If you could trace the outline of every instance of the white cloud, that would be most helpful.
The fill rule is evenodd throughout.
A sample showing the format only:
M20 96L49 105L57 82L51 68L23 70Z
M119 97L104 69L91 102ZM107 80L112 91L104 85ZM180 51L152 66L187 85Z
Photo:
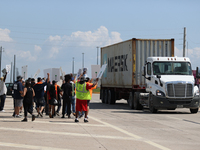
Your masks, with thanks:
M104 26L100 26L98 29L92 32L93 31L88 31L84 32L80 31L73 32L70 36L66 35L62 36L62 37L58 35L54 36L49 36L49 37L46 42L47 42L47 44L52 46L49 52L49 56L50 58L55 56L60 53L60 51L64 50L68 48L71 49L75 49L76 47L76 52L79 51L82 53L82 48L87 48L88 51L95 48L95 50L97 46L104 46L112 44L119 42L123 41L122 40L120 37L120 33L116 32L111 32L110 35L108 29Z
M61 37L57 35L55 36L49 36L48 40L51 41L57 41L61 40Z
M0 41L7 42L13 41L11 37L9 36L10 30L8 29L1 29L0 27Z
M49 52L49 58L50 58L54 57L55 58L54 56L58 53L59 53L59 48L57 47L52 47L50 51Z
M39 46L35 45L34 48L35 52L39 52L43 49Z
M21 58L19 59L24 59L30 61L36 61L37 59L37 57L32 55L30 51L20 51L17 53L21 54L17 56Z

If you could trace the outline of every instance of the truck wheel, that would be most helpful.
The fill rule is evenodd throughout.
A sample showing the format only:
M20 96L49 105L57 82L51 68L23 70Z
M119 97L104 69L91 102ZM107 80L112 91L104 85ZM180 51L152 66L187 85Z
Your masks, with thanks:
M143 108L143 107L139 102L139 95L140 93L139 92L135 92L134 94L134 98L133 99L134 103L133 106L134 104L134 109L138 110L142 110Z
M199 109L200 108L195 108L197 109L190 109L190 112L193 113L197 113Z
M115 94L113 90L108 90L108 104L115 104L115 95L113 94Z
M102 90L102 103L105 103L105 90Z
M151 113L157 113L157 108L156 110L153 106L153 102L152 95L150 92L149 97L149 109Z
M128 102L130 108L133 109L134 109L134 101L133 103L134 93L132 92L130 92Z
M106 105L108 102L108 90L105 90L104 93L104 100L106 101L104 101Z
M103 90L101 88L100 93L100 98L102 101Z

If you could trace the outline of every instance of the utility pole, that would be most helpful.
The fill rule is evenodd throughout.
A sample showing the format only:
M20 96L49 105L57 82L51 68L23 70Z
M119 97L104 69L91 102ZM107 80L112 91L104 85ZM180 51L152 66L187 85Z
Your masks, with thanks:
M15 75L16 63L16 55L14 55L14 62L13 75L13 82L15 82Z
M186 27L184 27L184 31L183 40L183 57L185 57L185 53L186 43Z
M84 53L82 53L82 70L84 67Z
M11 66L10 79L10 83L12 83L12 63L11 61Z
M98 49L99 47L97 45L97 66L98 64Z
M1 65L2 53L3 49L2 51L2 45L0 48L0 78L1 76Z
M188 41L187 43L187 58L188 56Z
M73 56L72 68L72 73L74 77L74 58Z

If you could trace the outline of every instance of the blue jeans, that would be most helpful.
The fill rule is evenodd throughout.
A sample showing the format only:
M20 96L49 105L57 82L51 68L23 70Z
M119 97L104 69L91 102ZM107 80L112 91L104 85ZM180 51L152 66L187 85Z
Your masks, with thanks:
M76 112L75 107L75 96L71 96L71 99L72 111L74 114Z
M6 95L4 94L5 95L1 95L0 98L1 103L0 104L0 111L4 109L5 99L6 99Z

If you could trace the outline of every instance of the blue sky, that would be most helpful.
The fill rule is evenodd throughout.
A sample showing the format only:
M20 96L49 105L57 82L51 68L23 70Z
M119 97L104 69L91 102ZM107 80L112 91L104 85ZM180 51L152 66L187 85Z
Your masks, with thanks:
M133 38L162 39L175 38L175 54L182 57L183 41L183 28L186 27L186 37L188 44L188 56L191 60L193 69L199 66L200 50L200 17L200 1L196 0L187 1L185 0L144 0L137 1L133 0L125 0L121 1L117 0L103 0L99 1L91 0L80 1L60 0L36 0L32 1L22 0L1 0L0 19L0 44L4 49L2 60L2 68L11 63L15 53L17 58L17 66L19 69L19 73L21 73L21 67L28 64L28 76L33 76L38 69L42 70L39 76L43 77L43 69L54 67L59 69L61 66L64 72L68 73L72 72L72 57L75 57L75 72L82 67L82 53L85 53L85 57L84 66L90 68L91 65L97 63L97 46L103 47L104 46ZM90 77L90 70L88 74Z

